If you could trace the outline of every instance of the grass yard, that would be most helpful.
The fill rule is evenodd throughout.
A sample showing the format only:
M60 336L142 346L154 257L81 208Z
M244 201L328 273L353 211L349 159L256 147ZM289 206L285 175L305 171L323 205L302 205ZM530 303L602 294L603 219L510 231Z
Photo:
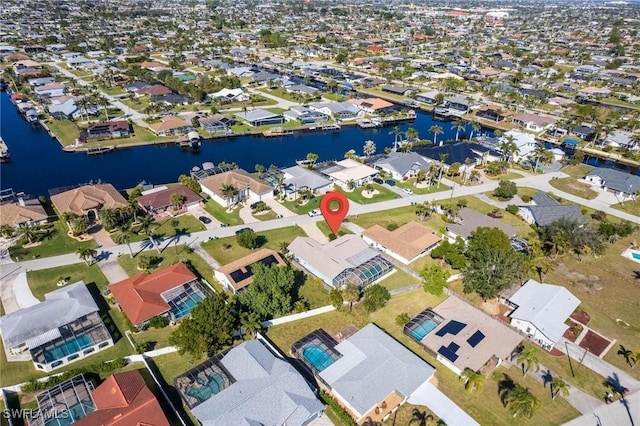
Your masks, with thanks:
M383 286L389 290L393 290L414 285L420 284L420 280L404 271L398 269L394 269L396 271L377 283Z
M408 188L412 190L414 194L420 195L451 190L452 188L442 183L438 188L437 184L431 185L430 187L422 188L415 186L415 178L411 178L406 181L400 181L396 180L396 186L400 188Z
M335 190L342 193L347 196L350 200L359 204L369 204L399 198L399 195L377 184L372 184L374 189L374 195L368 197L364 195L367 191L362 187L355 188L353 191L347 191L338 186L335 186Z
M169 342L169 338L171 334L178 326L169 326L169 325L163 328L148 328L147 330L138 332L132 333L132 337L136 343L147 343L155 349L170 346Z
M271 220L276 219L278 218L278 214L271 210L265 212L261 212L258 214L252 214L252 216L258 220L263 221L267 221Z
M413 405L407 402L403 405L383 423L383 425L390 426L400 425L421 424L414 414L417 409L417 414L423 414L425 417L430 416L434 419L426 425L437 424L439 418L429 409L423 406Z
M572 177L577 178L582 178L587 174L595 168L585 164L579 164L577 165L568 165L562 168L561 171L567 174Z
M639 203L637 198L636 200L632 201L626 201L622 203L618 204L611 205L612 208L637 216L640 215L640 208Z
M46 120L45 124L56 137L60 143L64 146L72 145L79 136L80 131L78 127L75 123L68 120L61 120L49 119L51 120Z
M592 185L582 182L577 181L574 177L569 177L565 178L553 179L549 181L549 184L558 190L589 200L596 198L598 194L595 190L592 189Z
M522 197L526 195L530 197L539 192L537 189L525 187L518 187L517 189L518 193L517 191L518 196Z
M9 250L12 258L17 261L18 259L25 260L33 259L43 257L49 257L74 252L81 248L95 248L96 242L93 240L82 242L75 240L67 235L68 227L63 221L58 220L54 222L54 230L50 238L43 240L39 245L27 248L17 245Z
M316 222L316 226L327 238L332 232L326 222L327 221L318 221L320 222ZM352 232L343 226L341 225L339 229L338 230L338 235L339 233L346 234L352 234Z
M251 253L251 250L242 247L238 244L235 236L207 241L202 243L202 248L204 249L221 264L224 265L233 261L241 258ZM289 244L296 236L306 236L306 233L299 226L293 226L273 230L257 232L258 236L261 241L260 248L267 248L278 251L281 242L285 241ZM230 245L231 249L225 249L225 245Z
M325 289L322 280L308 275L307 275L304 283L298 290L298 299L306 301L309 309L313 309L328 305L329 303L328 294L328 290Z
M508 173L495 176L491 176L487 174L485 176L488 178L492 180L505 180L509 181L523 177L520 173L510 172Z
M300 103L296 96L292 93L288 92L286 89L282 88L277 88L272 90L266 89L257 89L260 91L285 100L296 103Z
M363 214L349 216L349 221L350 221L364 228L368 228L376 224L377 224L385 228L392 223L400 226L414 220L418 221L418 217L416 214L416 206L407 206L394 209Z
M121 95L125 93L125 90L120 86L112 86L108 87L104 86L99 86L100 90L109 95L114 96Z
M299 214L306 214L310 211L315 209L319 209L319 204L321 197L315 197L311 199L304 205L299 205L297 200L288 200L281 203L288 209L294 213Z
M166 219L161 222L157 222L161 225L157 227L154 233L154 237L157 238L161 237L166 239L175 236L176 234L187 235L195 232L204 231L206 228L199 220L190 214L183 214L183 215L170 219ZM146 235L133 232L129 232L132 242L142 241L148 238ZM174 219L178 221L177 225L174 227L171 223Z
M78 263L76 264L63 266L27 272L27 279L31 290L34 296L43 302L44 294L59 289L56 285L60 277L70 278L67 285L73 284L79 281L84 281L85 284L95 283L97 287L101 290L110 284L96 264L88 266L84 263Z
M222 206L210 198L204 205L205 210L213 216L217 220L222 223L228 224L230 226L239 225L244 223L239 215L239 208L234 209L232 213L227 213L226 208Z

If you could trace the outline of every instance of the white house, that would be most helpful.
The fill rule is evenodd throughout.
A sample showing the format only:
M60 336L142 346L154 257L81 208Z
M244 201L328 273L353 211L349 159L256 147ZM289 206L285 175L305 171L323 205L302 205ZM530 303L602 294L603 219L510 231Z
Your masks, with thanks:
M371 179L379 173L376 169L361 163L352 159L345 159L335 163L335 165L322 171L322 173L329 177L333 182L345 189L350 189L350 184L355 187L363 185L371 181Z
M393 178L399 180L406 178L414 177L421 170L428 171L432 162L427 160L416 152L401 153L397 152L392 152L385 157L375 162L373 165L378 168L388 173L390 173Z
M604 142L607 145L615 147L620 147L630 149L638 149L638 144L630 133L619 130L615 130L612 134L608 134Z
M209 195L215 201L219 204L226 207L238 202L250 200L261 201L266 199L273 198L273 188L267 184L254 178L248 173L241 169L237 169L210 176L199 181L203 192ZM237 194L230 196L223 193L223 187L229 185L237 188Z
M251 97L243 91L243 90L239 88L235 89L229 89L225 88L215 93L208 94L208 97L218 99L221 103L242 102L248 101Z
M48 83L34 88L33 90L35 94L40 96L55 97L63 96L64 94L65 87L62 83L51 82L53 83Z
M548 116L543 116L535 114L529 113L520 113L513 116L513 122L521 126L527 130L538 132L544 131L552 127L556 120L555 118Z
M569 327L565 322L570 315L582 302L562 286L539 283L531 278L512 296L506 301L517 308L510 315L512 327L522 331L546 350L551 350Z

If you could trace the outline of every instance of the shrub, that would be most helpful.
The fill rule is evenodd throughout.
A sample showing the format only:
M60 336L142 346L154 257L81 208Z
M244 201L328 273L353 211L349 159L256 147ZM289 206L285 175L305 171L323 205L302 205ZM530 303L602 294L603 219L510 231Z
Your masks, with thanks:
M493 195L501 200L505 201L510 199L517 194L517 187L515 183L510 181L504 180L500 180L498 187L494 191Z
M247 229L237 235L236 239L239 245L242 247L253 250L258 247L258 242L256 232L250 229Z
M515 215L518 214L519 211L519 207L516 205L511 204L506 207L506 211L510 213Z
M341 407L330 395L323 391L319 391L319 395L323 402L328 405L332 410L340 419L346 426L356 426L356 424L352 417L348 414L346 410Z
M163 328L167 326L168 324L166 317L158 315L150 319L148 325L153 328Z
M611 146L607 146L602 149L603 151L608 153L609 152L613 150L613 147Z
M596 211L591 215L592 219L602 222L603 221L606 219L607 214L603 211L597 210L599 211Z
M528 203L532 200L531 196L529 195L523 195L521 198L523 202Z
M393 231L397 229L399 227L397 223L392 223L388 224L387 227L386 227L388 231Z
M80 374L97 373L109 373L127 366L127 360L124 358L118 358L111 361L107 361L102 363L92 364L86 367L70 369L58 375L48 377L47 380L40 382L33 378L23 385L21 389L22 393L29 393L34 392L52 387Z
M327 237L331 241L335 240L338 237L333 233L329 233Z
M406 313L401 313L396 317L395 321L398 326L402 327L406 324L407 324L410 319L409 315Z

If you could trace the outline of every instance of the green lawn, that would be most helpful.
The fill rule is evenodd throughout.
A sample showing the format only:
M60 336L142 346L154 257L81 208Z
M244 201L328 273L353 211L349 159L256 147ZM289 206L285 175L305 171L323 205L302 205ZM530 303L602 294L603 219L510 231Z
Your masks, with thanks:
M582 178L587 174L595 168L585 164L579 164L577 165L568 165L562 168L561 171L575 178Z
M51 119L45 121L46 126L55 134L57 139L63 146L67 146L73 144L78 137L80 131L78 127L75 123L68 120L59 120Z
M237 208L230 213L227 213L226 208L222 206L215 201L211 199L206 202L204 206L205 210L213 216L217 220L222 223L226 224L230 226L239 225L244 223L239 215L239 208Z
M298 289L298 299L306 301L309 309L313 309L328 305L329 303L328 294L328 290L325 289L321 279L306 275L304 284Z
M316 222L316 226L327 238L332 232L326 222L327 221L318 221L320 222ZM339 229L338 228L338 233L347 234L352 234L352 232L343 226L341 225Z
M46 239L36 246L25 248L19 244L10 249L11 257L15 260L26 260L44 257L49 257L74 252L81 248L96 247L96 242L93 240L82 242L75 240L67 235L68 227L62 220L55 220L54 225L53 232L50 238ZM26 238L23 243L27 243Z
M125 99L121 100L122 103L132 109L141 113L148 107L150 102L149 97L145 96L143 97L135 97L131 99Z
M553 179L549 181L550 185L559 190L585 199L590 200L596 198L598 194L593 188L592 185L582 182L577 181L574 177L568 177L564 178Z
M520 173L511 172L509 173L494 176L485 175L490 179L495 180L508 180L508 181L524 177Z
M300 200L287 200L282 203L286 208L293 212L297 214L306 214L310 211L315 209L319 209L319 204L321 197L315 197L311 199L304 205L299 205L298 202Z
M277 88L272 90L266 89L257 89L260 91L285 100L292 102L299 103L299 100L295 98L294 94L289 92L283 88Z
M132 333L133 338L136 343L147 343L153 346L154 349L170 346L169 342L169 338L171 334L177 326L167 326L163 328L149 328L144 331Z
M349 216L349 221L350 221L364 228L368 228L376 224L386 228L390 224L394 223L400 226L413 220L418 220L418 216L416 214L416 206L407 206L394 209L363 214Z
M177 234L188 235L195 232L204 231L206 228L199 220L190 214L183 214L183 215L170 219L165 219L157 224L159 224L154 233L154 238L162 237L166 239L174 236ZM132 242L142 241L148 238L146 235L133 232L129 232ZM172 223L174 219L178 221L177 225L174 227Z
M88 266L84 263L79 263L75 264L27 272L27 280L34 296L43 302L44 294L59 289L56 285L60 277L64 277L69 278L68 285L82 280L86 284L95 283L100 290L104 289L109 283L101 271L99 267L95 264Z
M278 214L271 210L270 210L265 212L261 212L258 214L252 214L253 217L261 221L267 221L279 218Z
M411 286L416 284L420 284L420 280L411 275L406 272L399 269L396 269L393 273L377 283L381 285L390 290Z
M622 203L618 204L611 205L612 208L637 216L640 215L640 209L638 205L638 199L634 200L636 201L626 201Z
M239 246L235 236L207 241L202 243L202 248L204 249L221 264L224 265L233 261L241 258L251 253L251 250ZM257 233L262 243L261 248L267 248L278 251L280 243L284 241L290 243L298 236L306 236L305 232L299 226L293 226L267 231L262 231ZM232 247L228 249L223 248L228 244Z
M374 196L367 197L364 195L367 191L362 187L355 188L353 191L347 191L338 186L335 187L336 191L342 193L347 196L350 200L359 204L369 204L399 198L399 195L377 184L372 184L374 188Z
M120 86L112 86L108 87L104 86L99 86L100 90L109 95L114 96L121 95L125 93L125 90Z
M400 188L408 188L412 190L414 194L420 195L421 194L426 194L444 191L450 190L452 188L448 186L443 184L441 184L438 189L438 186L434 184L429 187L421 188L415 186L415 178L411 178L406 181L396 181L396 185Z

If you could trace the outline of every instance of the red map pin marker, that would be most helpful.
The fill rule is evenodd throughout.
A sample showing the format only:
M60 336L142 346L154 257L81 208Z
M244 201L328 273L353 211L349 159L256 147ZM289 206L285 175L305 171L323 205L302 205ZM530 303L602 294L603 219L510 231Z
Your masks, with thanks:
M320 202L320 208L325 220L334 234L336 234L343 220L347 215L349 208L349 201L347 197L340 192L328 191L323 197ZM339 205L335 210L331 208L331 204L335 202Z

